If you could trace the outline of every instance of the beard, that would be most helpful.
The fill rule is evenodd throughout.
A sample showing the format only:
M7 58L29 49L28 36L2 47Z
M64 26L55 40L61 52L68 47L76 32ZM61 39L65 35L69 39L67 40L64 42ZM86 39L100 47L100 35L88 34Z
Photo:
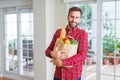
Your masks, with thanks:
M69 22L69 26L72 28L73 28L77 27L79 23L75 22Z

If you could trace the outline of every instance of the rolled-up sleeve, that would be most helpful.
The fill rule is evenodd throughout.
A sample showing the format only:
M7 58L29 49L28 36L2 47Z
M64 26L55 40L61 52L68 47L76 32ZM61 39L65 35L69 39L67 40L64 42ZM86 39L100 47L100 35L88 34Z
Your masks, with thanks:
M53 49L54 47L54 45L58 37L59 37L60 29L56 30L56 31L54 35L50 44L47 48L45 52L46 56L50 58L51 58L50 53Z

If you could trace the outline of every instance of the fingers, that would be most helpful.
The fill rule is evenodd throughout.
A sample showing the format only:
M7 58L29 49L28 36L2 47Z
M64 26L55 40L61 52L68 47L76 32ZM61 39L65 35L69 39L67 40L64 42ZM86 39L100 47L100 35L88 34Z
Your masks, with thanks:
M54 59L53 57L49 62L52 62L53 64Z
M62 50L61 52L60 59L64 59L68 58L68 52L66 50Z
M63 54L68 54L68 51L64 49L60 52Z
M51 51L50 55L54 58L58 58L59 56L60 51L58 50L60 46L58 43L57 45L53 51Z
M67 51L63 49L62 51L57 51L59 46L58 44L56 48L54 49L56 50L51 51L50 55L54 58L59 59L63 59L61 60L68 58L68 52Z
M54 63L54 65L58 66L58 67L62 66L62 61L60 59L56 59Z
M50 55L54 58L59 58L59 53L60 55L59 51L51 51Z
M66 53L62 54L61 53L60 59L62 60L68 58L68 54L64 54Z
M53 58L49 61L52 63L54 64L52 65L56 65L56 60L57 59Z
M59 59L55 59L53 58L49 61L51 62L55 65L59 67L62 66L62 61Z

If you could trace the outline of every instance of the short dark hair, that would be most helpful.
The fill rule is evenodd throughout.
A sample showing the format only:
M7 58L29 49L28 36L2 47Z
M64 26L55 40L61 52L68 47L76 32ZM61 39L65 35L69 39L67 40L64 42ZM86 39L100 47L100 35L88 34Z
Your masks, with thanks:
M68 15L69 15L71 11L79 11L81 14L82 16L82 10L78 7L71 7L69 10Z

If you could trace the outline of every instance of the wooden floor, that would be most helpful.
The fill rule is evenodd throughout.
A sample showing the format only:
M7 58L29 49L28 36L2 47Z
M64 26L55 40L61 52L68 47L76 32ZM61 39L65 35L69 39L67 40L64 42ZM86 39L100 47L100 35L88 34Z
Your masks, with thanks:
M7 78L3 77L0 77L0 80L14 80L12 79Z

